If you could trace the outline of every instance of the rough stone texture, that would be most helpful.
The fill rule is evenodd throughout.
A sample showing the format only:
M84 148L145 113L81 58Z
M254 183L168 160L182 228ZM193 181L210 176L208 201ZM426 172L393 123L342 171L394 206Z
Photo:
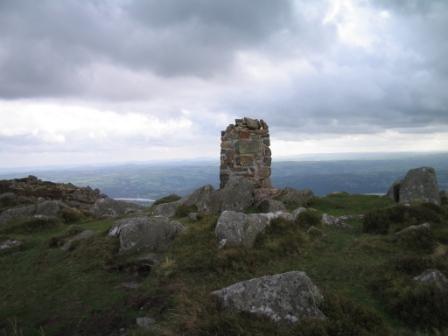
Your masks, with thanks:
M100 218L114 218L134 213L138 213L142 211L143 207L136 204L131 203L123 201L115 200L108 197L104 197L97 200L91 208L89 212L95 217Z
M2 251L7 250L12 248L21 246L23 243L20 241L12 239L10 239L0 242L0 251Z
M211 200L212 196L215 192L214 187L210 185L206 185L197 189L189 195L181 199L181 203L186 206L196 206L198 213L211 213L216 209L212 209Z
M180 232L184 229L183 225L176 221L172 221L166 217L157 216L159 217L138 217L128 218L117 221L109 232L109 235L114 236L118 236L120 241L120 252L147 250L156 252L163 251L177 235Z
M175 214L178 207L182 204L180 200L179 201L175 201L166 203L159 204L154 206L151 211L153 216L173 217Z
M136 324L141 328L146 330L150 330L154 325L156 322L155 320L149 317L138 317L136 320Z
M232 177L225 187L217 191L212 194L209 209L214 213L226 210L244 211L255 204L254 194L255 186L252 180L242 177Z
M427 269L422 273L414 278L414 280L424 284L427 284L432 285L436 287L441 290L446 291L448 290L448 280L444 274L438 270L436 269Z
M94 190L89 187L78 187L70 183L66 184L49 182L40 180L34 176L29 176L25 178L9 180L0 180L0 194L7 193L7 192L14 193L19 198L24 198L31 202L35 202L39 200L60 200L70 206L87 209L94 204L97 199L104 197L97 188Z
M271 172L271 155L268 125L262 120L244 118L235 120L235 124L230 124L221 134L221 154L220 177L220 187L223 188L232 177L240 176L248 178L253 181L256 187L271 187L271 182L270 178Z
M360 219L364 216L360 215L346 215L340 216L338 217L326 214L323 214L321 220L322 223L329 226L334 226L342 228L349 228L353 227L351 225L346 222L353 219Z
M262 214L245 214L241 212L231 211L223 211L218 220L215 229L215 233L221 247L226 246L239 246L252 247L258 234L264 231L265 228L269 225L270 221L269 216Z
M276 198L284 203L288 207L301 207L308 206L314 195L312 191L308 189L300 190L288 187L281 190Z
M31 205L19 206L8 209L4 211L0 214L0 224L6 223L12 220L29 218L35 216L41 216L51 218L55 218L59 216L64 208L68 208L68 206L61 201L51 200L45 200Z
M440 205L441 201L438 187L436 174L434 169L430 167L422 167L410 170L408 172L403 180L394 182L387 193L387 196L391 198L396 202L403 204L421 203L426 202Z
M236 283L228 287L212 292L213 296L217 297L220 302L224 307L267 317L275 321L288 321L294 323L298 323L305 318L310 318L325 319L324 314L320 311L319 306L323 301L323 297L319 290L313 283L306 273L297 271L290 272L262 277Z
M68 251L72 249L73 245L75 242L84 240L89 239L95 236L95 232L91 230L85 230L67 240L61 248L64 251Z

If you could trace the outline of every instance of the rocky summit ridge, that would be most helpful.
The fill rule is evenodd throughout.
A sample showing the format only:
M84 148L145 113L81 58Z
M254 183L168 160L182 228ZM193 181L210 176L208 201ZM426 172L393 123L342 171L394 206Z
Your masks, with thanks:
M239 118L222 133L221 185L219 190L208 184L183 197L171 195L158 200L149 208L111 199L99 190L70 184L43 181L34 176L0 181L0 267L5 271L0 278L0 289L7 289L0 307L0 335L24 328L32 333L39 329L49 335L226 335L323 335L395 335L412 330L448 332L448 212L446 195L438 189L436 171L428 166L410 170L403 179L394 183L385 196L350 195L342 192L317 198L310 189L274 188L270 180L270 148L268 126L263 120Z

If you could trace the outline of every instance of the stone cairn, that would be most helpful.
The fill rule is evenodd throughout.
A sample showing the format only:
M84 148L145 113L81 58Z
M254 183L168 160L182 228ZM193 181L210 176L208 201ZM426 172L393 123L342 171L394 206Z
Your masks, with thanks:
M270 179L271 171L271 156L269 132L267 124L262 120L244 118L242 119L235 119L235 124L230 124L225 131L221 131L221 153L220 176L220 187L223 188L230 179L234 177L244 177L250 179L259 188L271 188L271 183Z

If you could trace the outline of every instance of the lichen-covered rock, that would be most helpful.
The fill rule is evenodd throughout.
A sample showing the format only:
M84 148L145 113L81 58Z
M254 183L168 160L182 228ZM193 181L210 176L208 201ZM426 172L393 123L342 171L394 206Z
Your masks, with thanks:
M249 179L242 177L237 177L231 179L225 186L225 187L213 193L211 199L211 209L219 211L229 210L238 211L245 211L250 207L254 205L254 194L255 186Z
M392 185L387 194L391 198L396 202L403 204L424 203L432 203L440 205L441 201L438 186L436 174L434 169L430 167L422 167L410 170L409 170L404 179L396 182Z
M438 270L436 269L427 269L422 273L414 278L414 280L423 284L426 284L434 286L443 291L448 291L448 280L444 274Z
M313 283L306 273L297 271L256 278L236 283L228 287L212 292L213 296L217 297L219 301L224 307L267 317L275 321L286 321L294 323L300 323L304 318L322 319L326 318L319 308L324 299L318 288Z
M39 202L35 204L13 207L8 209L4 211L0 214L0 224L6 223L13 220L20 220L30 218L34 216L41 216L50 218L54 218L59 217L64 209L69 207L61 201L55 200L45 200Z
M223 211L218 220L215 229L215 233L219 242L221 247L226 246L239 246L252 247L258 234L264 231L264 229L270 224L270 218L264 214L245 214L241 212L231 211Z
M161 216L171 218L169 217L174 217L179 206L183 203L179 200L177 201L176 201L155 205L151 210L152 215L157 216Z
M184 226L177 221L173 221L166 217L157 216L155 217L135 217L118 220L109 232L109 235L114 236L118 236L120 241L120 252L137 251L144 250L156 252L162 251L166 249L179 232L183 230Z
M214 209L213 207L212 200L212 196L215 192L214 187L210 185L206 185L197 189L189 195L183 198L180 202L184 205L190 207L194 206L199 213L207 214L217 212L216 205Z

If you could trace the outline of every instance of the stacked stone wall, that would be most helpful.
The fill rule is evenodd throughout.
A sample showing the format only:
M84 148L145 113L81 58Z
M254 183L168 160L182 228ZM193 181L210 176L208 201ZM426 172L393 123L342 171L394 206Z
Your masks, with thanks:
M221 155L220 178L220 185L222 189L231 177L246 177L253 181L257 187L271 187L270 174L271 176L271 155L268 125L262 120L244 118L235 120L235 124L230 124L221 134Z

